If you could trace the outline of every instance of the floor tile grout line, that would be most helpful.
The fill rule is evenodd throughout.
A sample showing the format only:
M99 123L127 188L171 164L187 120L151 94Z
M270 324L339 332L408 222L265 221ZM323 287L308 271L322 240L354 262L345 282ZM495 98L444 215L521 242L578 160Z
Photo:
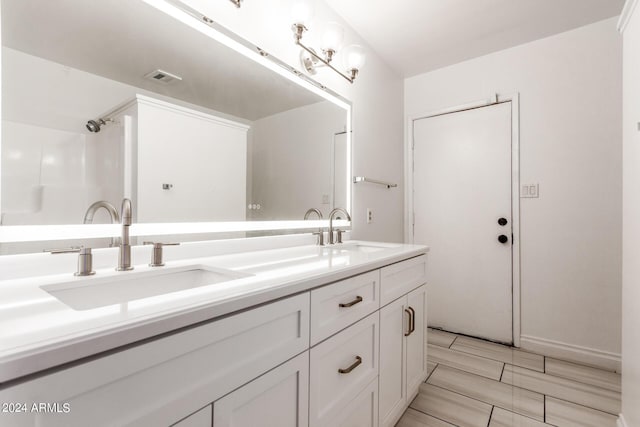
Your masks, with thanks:
M477 340L500 346L510 350L514 353L521 350L524 353L541 357L543 363L542 372L537 369L513 363L509 363L504 361L458 349L452 347L457 343L457 339L461 335L450 333L455 336L449 347L437 346L444 349L447 348L457 353L474 356L482 359L499 362L503 364L500 378L497 382L511 386L515 390L523 390L535 393L543 396L543 407L542 422L547 424L547 401L549 397L568 404L572 404L585 409L590 409L599 413L615 417L618 414L613 414L604 410L594 408L583 404L552 396L502 381L507 364L515 367L547 376L570 381L575 383L584 385L594 389L616 393L621 393L616 390L577 380L574 378L547 372L547 360L550 356L534 353L526 351L485 340L479 339ZM493 415L495 407L522 417L540 422L539 419L506 408L486 402L456 391L429 382L435 371L440 365L444 365L451 369L457 370L472 375L487 379L491 381L497 381L492 378L477 374L458 367L450 366L445 363L438 362L425 382L426 384L467 398L484 404L491 405L491 410L489 420L489 426ZM570 360L556 359L560 361L604 372L609 373L610 371L593 366L585 365ZM441 421L450 422L434 416Z
M429 379L440 365L440 363L436 363L436 367L435 365L434 368L428 375L424 382L425 383L427 383Z
M522 364L509 363L504 361L473 353L458 349L451 348L455 343L459 336L456 335L449 348L451 350L455 352L474 356L488 360L508 364L532 371L571 381L602 390L617 393L621 393L621 391L611 389L587 382L578 380L570 377L551 373L548 373L546 366L548 356L529 352L524 352L526 353L539 356L543 358L543 368L542 372L527 366L522 366ZM610 371L587 365L583 365L572 361L561 359L557 359L557 360L579 366L593 369L604 372L609 373ZM487 340L486 342L498 345L502 345ZM515 350L514 348L503 346L508 349ZM500 378L502 378L504 371L504 367ZM446 347L442 346L440 347L444 348ZM485 341L480 339L478 340Z
M456 425L449 421L438 417L434 415L421 410L410 406L408 407L416 411L424 414L451 425L455 427Z
M495 405L491 407L491 410L487 424L487 427L489 427L491 423L492 418L495 407Z
M551 395L547 395L535 390L528 388L514 385L501 380L502 383L511 385L518 388L532 392L540 394L556 399L584 407L616 416L618 415L610 412L605 411L601 409L593 408L577 402L568 401L568 400L559 398ZM589 384L580 383L580 382L575 381L573 382L591 387L598 388ZM519 368L528 370L535 373L542 374L538 371L534 371L530 369L522 367ZM571 381L573 380L559 377L555 377L562 379ZM600 388L600 390L607 391L611 391L609 390ZM548 375L547 373L543 375ZM553 376L552 374L548 376Z
M545 413L546 411L546 403L547 397L550 398L563 402L578 406L584 408L599 412L603 414L604 414L616 417L619 415L617 414L613 414L609 412L598 409L578 403L552 396L548 395L545 395Z
M588 383L583 382L575 379L561 376L547 373L538 371L525 367L517 365L509 364L508 365L529 371L535 373L544 375L562 380L568 381L574 383L601 391L619 394L621 395L621 392L616 391L612 390Z
M546 362L548 358L575 365L581 367L587 368L606 373L614 373L620 375L620 373L613 371L582 363L577 361L551 357L547 355L536 353L516 347L503 344L480 338L464 335L460 335L442 330L443 331L456 336L449 347L452 350L467 354L473 355L487 359L506 363L504 361L458 349L451 348L456 342L457 338L463 337L482 342L482 343L491 344L502 347L513 352L518 352L538 356L543 358L543 373L546 373ZM541 372L526 366L518 365L511 363L513 365L539 372ZM553 376L569 379L573 379L571 378L565 377L558 375ZM583 383L589 385L589 383Z
M600 390L607 391L614 393L621 394L622 391L614 390L590 383L578 380L574 378L569 377L546 372L532 371L547 375L556 378L571 381L583 385L595 388ZM524 367L518 366L523 369L529 369Z
M546 360L548 356L545 356L544 372L541 372L546 375L562 379L571 381L582 384L588 386L603 390L621 394L621 390L613 390L610 388L602 387L602 386L587 382L568 376L555 373L550 373L546 371ZM584 366L605 372L611 372L594 367L590 367L586 365L577 365L580 366ZM531 370L532 369L520 366L520 368L527 369ZM564 361L570 363L574 363L570 361ZM537 370L533 372L538 372Z
M447 348L451 349L452 345L455 343L458 337L459 336L455 336L454 338Z
M517 412L512 409L506 408L502 406L484 401L479 399L454 390L452 390L446 387L427 382L430 386L445 390L450 392L467 398L493 407L497 407L506 411L514 413L524 417L538 421L541 421L537 419L528 415ZM478 375L465 371L458 369L457 370L473 375L478 376ZM515 389L519 389L526 390L516 386L509 385ZM541 395L543 394L529 390L527 391ZM456 369L455 367L451 369ZM543 416L544 418L544 411ZM488 379L494 381L494 380Z
M451 350L466 354L484 358L485 359L495 361L502 363L508 363L503 360L501 360L480 355L466 351L458 349L451 348ZM530 368L532 367L522 366L521 364L509 363L509 364L541 373L545 373L544 372L537 370ZM539 356L544 357L544 356L536 354L535 355ZM530 354L534 354L534 353L528 353ZM513 363L513 358L512 361Z

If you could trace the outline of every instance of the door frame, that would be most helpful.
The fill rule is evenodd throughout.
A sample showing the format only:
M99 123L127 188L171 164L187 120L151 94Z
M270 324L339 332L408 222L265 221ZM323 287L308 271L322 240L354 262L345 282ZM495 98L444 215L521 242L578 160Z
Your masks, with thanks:
M407 123L405 143L405 216L404 226L405 242L414 244L414 228L415 224L414 201L414 184L413 180L414 164L413 150L414 146L414 125L415 121L432 117L475 109L503 103L511 102L512 133L511 144L511 184L512 210L511 214L513 231L512 248L512 325L513 344L516 347L520 347L521 329L521 285L520 262L520 130L520 117L519 92L508 95L502 95L496 94L487 99L482 100L407 117Z

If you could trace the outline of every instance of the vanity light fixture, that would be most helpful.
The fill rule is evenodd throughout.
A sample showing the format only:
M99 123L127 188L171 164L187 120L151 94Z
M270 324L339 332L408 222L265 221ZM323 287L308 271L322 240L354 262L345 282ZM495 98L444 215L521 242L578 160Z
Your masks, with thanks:
M242 7L241 6L241 4L242 0L229 0L238 8Z
M366 59L364 48L358 45L351 45L346 47L342 53L344 65L345 73L341 71L331 64L336 54L341 47L344 36L344 30L338 23L330 22L326 24L322 38L321 47L322 55L318 54L316 50L303 44L301 40L304 34L308 30L307 26L312 16L312 8L306 0L295 0L292 7L292 15L293 23L292 28L295 43L302 48L300 55L301 64L308 73L312 75L316 75L318 67L328 67L340 75L352 84L358 74L359 70L365 65Z

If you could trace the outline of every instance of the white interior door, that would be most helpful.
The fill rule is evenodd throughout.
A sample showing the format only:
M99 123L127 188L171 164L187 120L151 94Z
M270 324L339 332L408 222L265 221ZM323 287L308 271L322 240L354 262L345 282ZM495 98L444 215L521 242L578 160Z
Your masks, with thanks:
M428 310L428 324L433 327L507 343L513 343L512 255L511 144L511 102L416 120L414 124L414 242L430 246L427 280L429 289Z

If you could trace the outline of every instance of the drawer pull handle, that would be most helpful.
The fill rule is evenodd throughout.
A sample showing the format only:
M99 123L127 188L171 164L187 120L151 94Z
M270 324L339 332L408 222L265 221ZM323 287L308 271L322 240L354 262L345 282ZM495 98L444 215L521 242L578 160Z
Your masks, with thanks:
M337 371L341 374L347 374L354 370L357 367L362 363L362 359L360 356L356 356L356 361L351 365L348 368L344 369L341 368Z
M353 301L346 303L340 303L338 307L345 308L351 307L363 301L363 299L361 296L357 296Z
M415 312L413 308L409 306L408 308L411 312L411 323L410 334L414 332L415 330Z
M412 328L413 323L412 318L412 311L410 311L410 307L404 310L408 315L408 330L404 334L405 337L409 336L413 331Z

